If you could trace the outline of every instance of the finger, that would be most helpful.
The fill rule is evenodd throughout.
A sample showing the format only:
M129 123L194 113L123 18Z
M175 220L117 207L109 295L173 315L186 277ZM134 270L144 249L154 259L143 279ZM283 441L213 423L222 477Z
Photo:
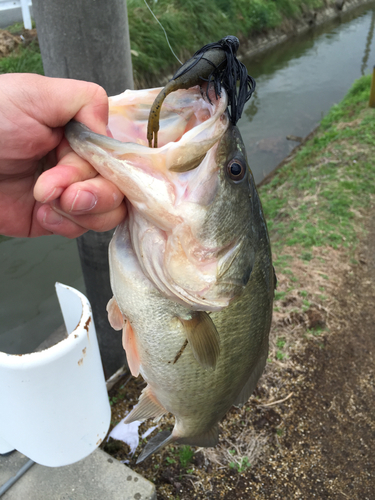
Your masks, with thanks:
M75 238L88 230L93 230L98 232L102 232L110 230L116 227L126 216L127 211L125 203L121 203L120 206L108 213L93 215L83 215L73 216L64 212L57 201L53 202L54 203L42 205L37 212L37 220L41 227L50 232L71 238Z
M84 228L98 232L102 232L107 231L113 229L121 223L127 215L127 211L125 203L123 202L116 209L106 213L100 214L96 214L78 215L72 216L69 214L64 213L65 217L69 217L70 220L75 221L79 225Z
M33 74L3 75L3 81L7 83L5 79L9 77L15 94L19 96L19 88L22 96L27 88L27 99L22 100L22 107L25 112L36 119L41 123L51 128L62 127L73 118L77 119L98 133L106 135L106 126L108 119L108 98L105 89L94 83L70 79L51 78Z
M41 206L40 206L36 213L36 223L33 230L33 236L37 236L45 234L54 234L70 238L75 238L85 233L88 230L75 222L57 213L50 205L46 204Z
M95 178L73 184L66 189L61 195L59 200L61 209L65 212L74 215L84 215L90 212L90 214L102 214L113 211L119 207L124 198L123 194L114 184L100 176L95 177Z
M36 200L43 203L54 200L60 197L64 190L73 184L79 182L96 177L98 174L96 170L86 161L81 158L69 148L69 152L64 156L56 166L42 173L37 180L34 187L34 196Z
M85 124L95 132L106 135L106 125L108 121L108 98L104 89L96 84L90 82L86 82L75 80L66 80L51 78L47 78L44 82L47 94L51 97L44 102L44 123L52 128L62 126L73 118ZM59 93L59 99L54 98Z

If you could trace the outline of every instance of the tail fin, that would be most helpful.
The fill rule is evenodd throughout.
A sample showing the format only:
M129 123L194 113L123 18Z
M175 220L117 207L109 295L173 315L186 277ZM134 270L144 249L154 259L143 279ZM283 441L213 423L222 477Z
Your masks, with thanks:
M137 460L136 465L142 462L152 454L172 442L174 439L170 431L162 431L148 441L148 442L142 451Z

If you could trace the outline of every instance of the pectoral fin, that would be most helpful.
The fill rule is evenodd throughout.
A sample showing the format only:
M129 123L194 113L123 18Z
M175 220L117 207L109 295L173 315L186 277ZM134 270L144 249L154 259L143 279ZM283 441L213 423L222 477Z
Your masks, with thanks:
M136 377L139 375L140 365L140 359L136 343L136 338L133 330L131 326L129 321L126 322L123 328L123 335L122 339L124 348L126 353L127 361L131 372L134 377Z
M204 369L215 369L216 364L220 353L220 339L216 328L211 318L206 312L199 311L197 312L193 312L190 319L186 319L178 318L183 325L187 340L191 347L195 358Z
M120 330L123 328L124 324L124 319L120 309L119 308L117 303L115 297L112 297L109 301L106 308L108 315L108 320L114 330Z

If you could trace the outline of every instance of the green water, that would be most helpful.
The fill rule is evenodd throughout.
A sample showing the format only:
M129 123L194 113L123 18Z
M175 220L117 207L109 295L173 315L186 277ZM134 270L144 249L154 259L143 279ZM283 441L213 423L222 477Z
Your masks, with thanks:
M309 134L333 105L342 99L355 79L371 71L375 61L375 40L374 36L375 18L375 4L346 15L340 20L324 25L301 36L295 37L268 52L248 61L244 60L250 74L256 79L257 89L245 109L239 127L245 142L250 165L258 183L281 162L298 143L285 138L289 135L304 137Z

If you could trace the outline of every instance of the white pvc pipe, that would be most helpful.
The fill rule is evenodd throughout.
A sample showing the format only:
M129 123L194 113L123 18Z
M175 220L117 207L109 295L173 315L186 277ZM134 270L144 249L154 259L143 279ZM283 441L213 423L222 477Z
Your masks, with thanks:
M96 449L105 437L109 427L111 414L96 334L90 305L86 297L76 290L64 285L56 284L56 290L69 336L57 344L43 351L21 355L10 355L0 351L0 453L5 453L11 449L16 449L39 464L54 467L70 464L80 460Z

